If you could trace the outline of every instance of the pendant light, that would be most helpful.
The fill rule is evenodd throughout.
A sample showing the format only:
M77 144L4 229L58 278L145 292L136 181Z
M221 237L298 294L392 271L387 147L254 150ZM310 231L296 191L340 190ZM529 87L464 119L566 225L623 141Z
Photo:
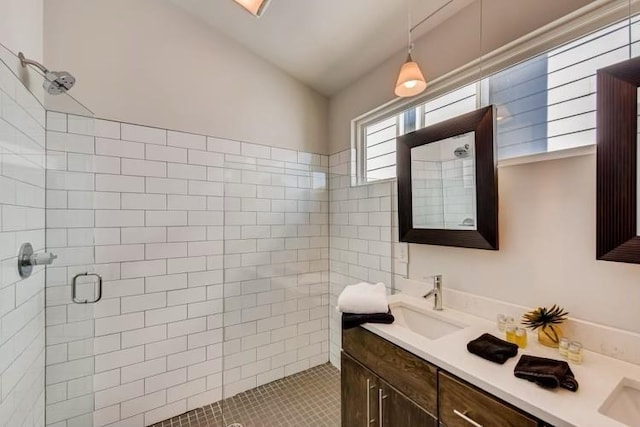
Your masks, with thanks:
M410 0L407 0L408 4L408 54L406 59L400 70L397 80L394 92L398 97L411 97L421 93L426 89L427 85L423 75L417 63L412 60L411 52L413 47L412 40L411 13Z
M402 66L399 73L394 92L398 97L411 97L421 93L426 89L427 84L421 71L417 63L413 61L411 54L411 49L409 49L409 53L405 62Z
M450 4L454 0L450 0L425 18L412 27L411 24L411 8L410 4L411 0L408 0L408 53L407 58L400 70L396 83L394 93L399 97L410 97L415 96L423 92L426 88L427 84L423 74L419 66L412 58L411 54L413 46L412 39L412 33L417 27L425 22L434 15Z
M246 10L256 17L260 17L264 12L270 0L234 0Z

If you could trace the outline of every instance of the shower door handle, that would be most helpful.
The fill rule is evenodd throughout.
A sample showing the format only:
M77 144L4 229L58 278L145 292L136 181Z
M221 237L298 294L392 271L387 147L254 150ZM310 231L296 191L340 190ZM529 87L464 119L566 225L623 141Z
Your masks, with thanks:
M101 300L102 296L102 278L99 274L95 273L90 273L86 272L84 273L80 273L74 276L72 282L72 301L77 304L81 304L96 303ZM77 284L78 278L84 276L94 276L98 278L97 285L97 294L95 295L93 300L81 300L77 298ZM95 284L94 287L95 290Z

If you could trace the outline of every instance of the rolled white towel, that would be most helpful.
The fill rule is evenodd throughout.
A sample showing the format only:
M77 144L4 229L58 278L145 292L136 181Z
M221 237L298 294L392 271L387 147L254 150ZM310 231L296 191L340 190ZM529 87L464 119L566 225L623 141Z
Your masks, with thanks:
M344 313L365 314L384 313L388 312L388 304L385 285L382 283L373 284L362 282L357 284L346 286L338 298L337 305L337 310Z

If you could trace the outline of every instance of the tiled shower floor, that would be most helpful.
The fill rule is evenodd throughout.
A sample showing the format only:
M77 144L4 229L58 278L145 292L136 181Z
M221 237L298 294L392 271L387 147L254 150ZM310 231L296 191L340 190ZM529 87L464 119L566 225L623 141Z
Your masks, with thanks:
M338 370L330 364L325 364L239 394L222 402L218 402L153 425L152 427L225 427L234 423L239 423L246 427L300 427L304 426L315 427L340 427L340 375ZM224 405L224 412L224 424L221 411Z

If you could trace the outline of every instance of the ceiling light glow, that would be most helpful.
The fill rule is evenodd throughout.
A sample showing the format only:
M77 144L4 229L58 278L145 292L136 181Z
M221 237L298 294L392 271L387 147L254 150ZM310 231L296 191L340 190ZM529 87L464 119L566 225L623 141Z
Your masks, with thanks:
M414 61L409 53L405 62L402 66L399 73L394 92L398 97L409 97L414 96L424 91L427 86L425 79L417 63Z
M269 4L269 0L233 0L240 5L246 10L256 17L260 17L264 12L268 4Z

